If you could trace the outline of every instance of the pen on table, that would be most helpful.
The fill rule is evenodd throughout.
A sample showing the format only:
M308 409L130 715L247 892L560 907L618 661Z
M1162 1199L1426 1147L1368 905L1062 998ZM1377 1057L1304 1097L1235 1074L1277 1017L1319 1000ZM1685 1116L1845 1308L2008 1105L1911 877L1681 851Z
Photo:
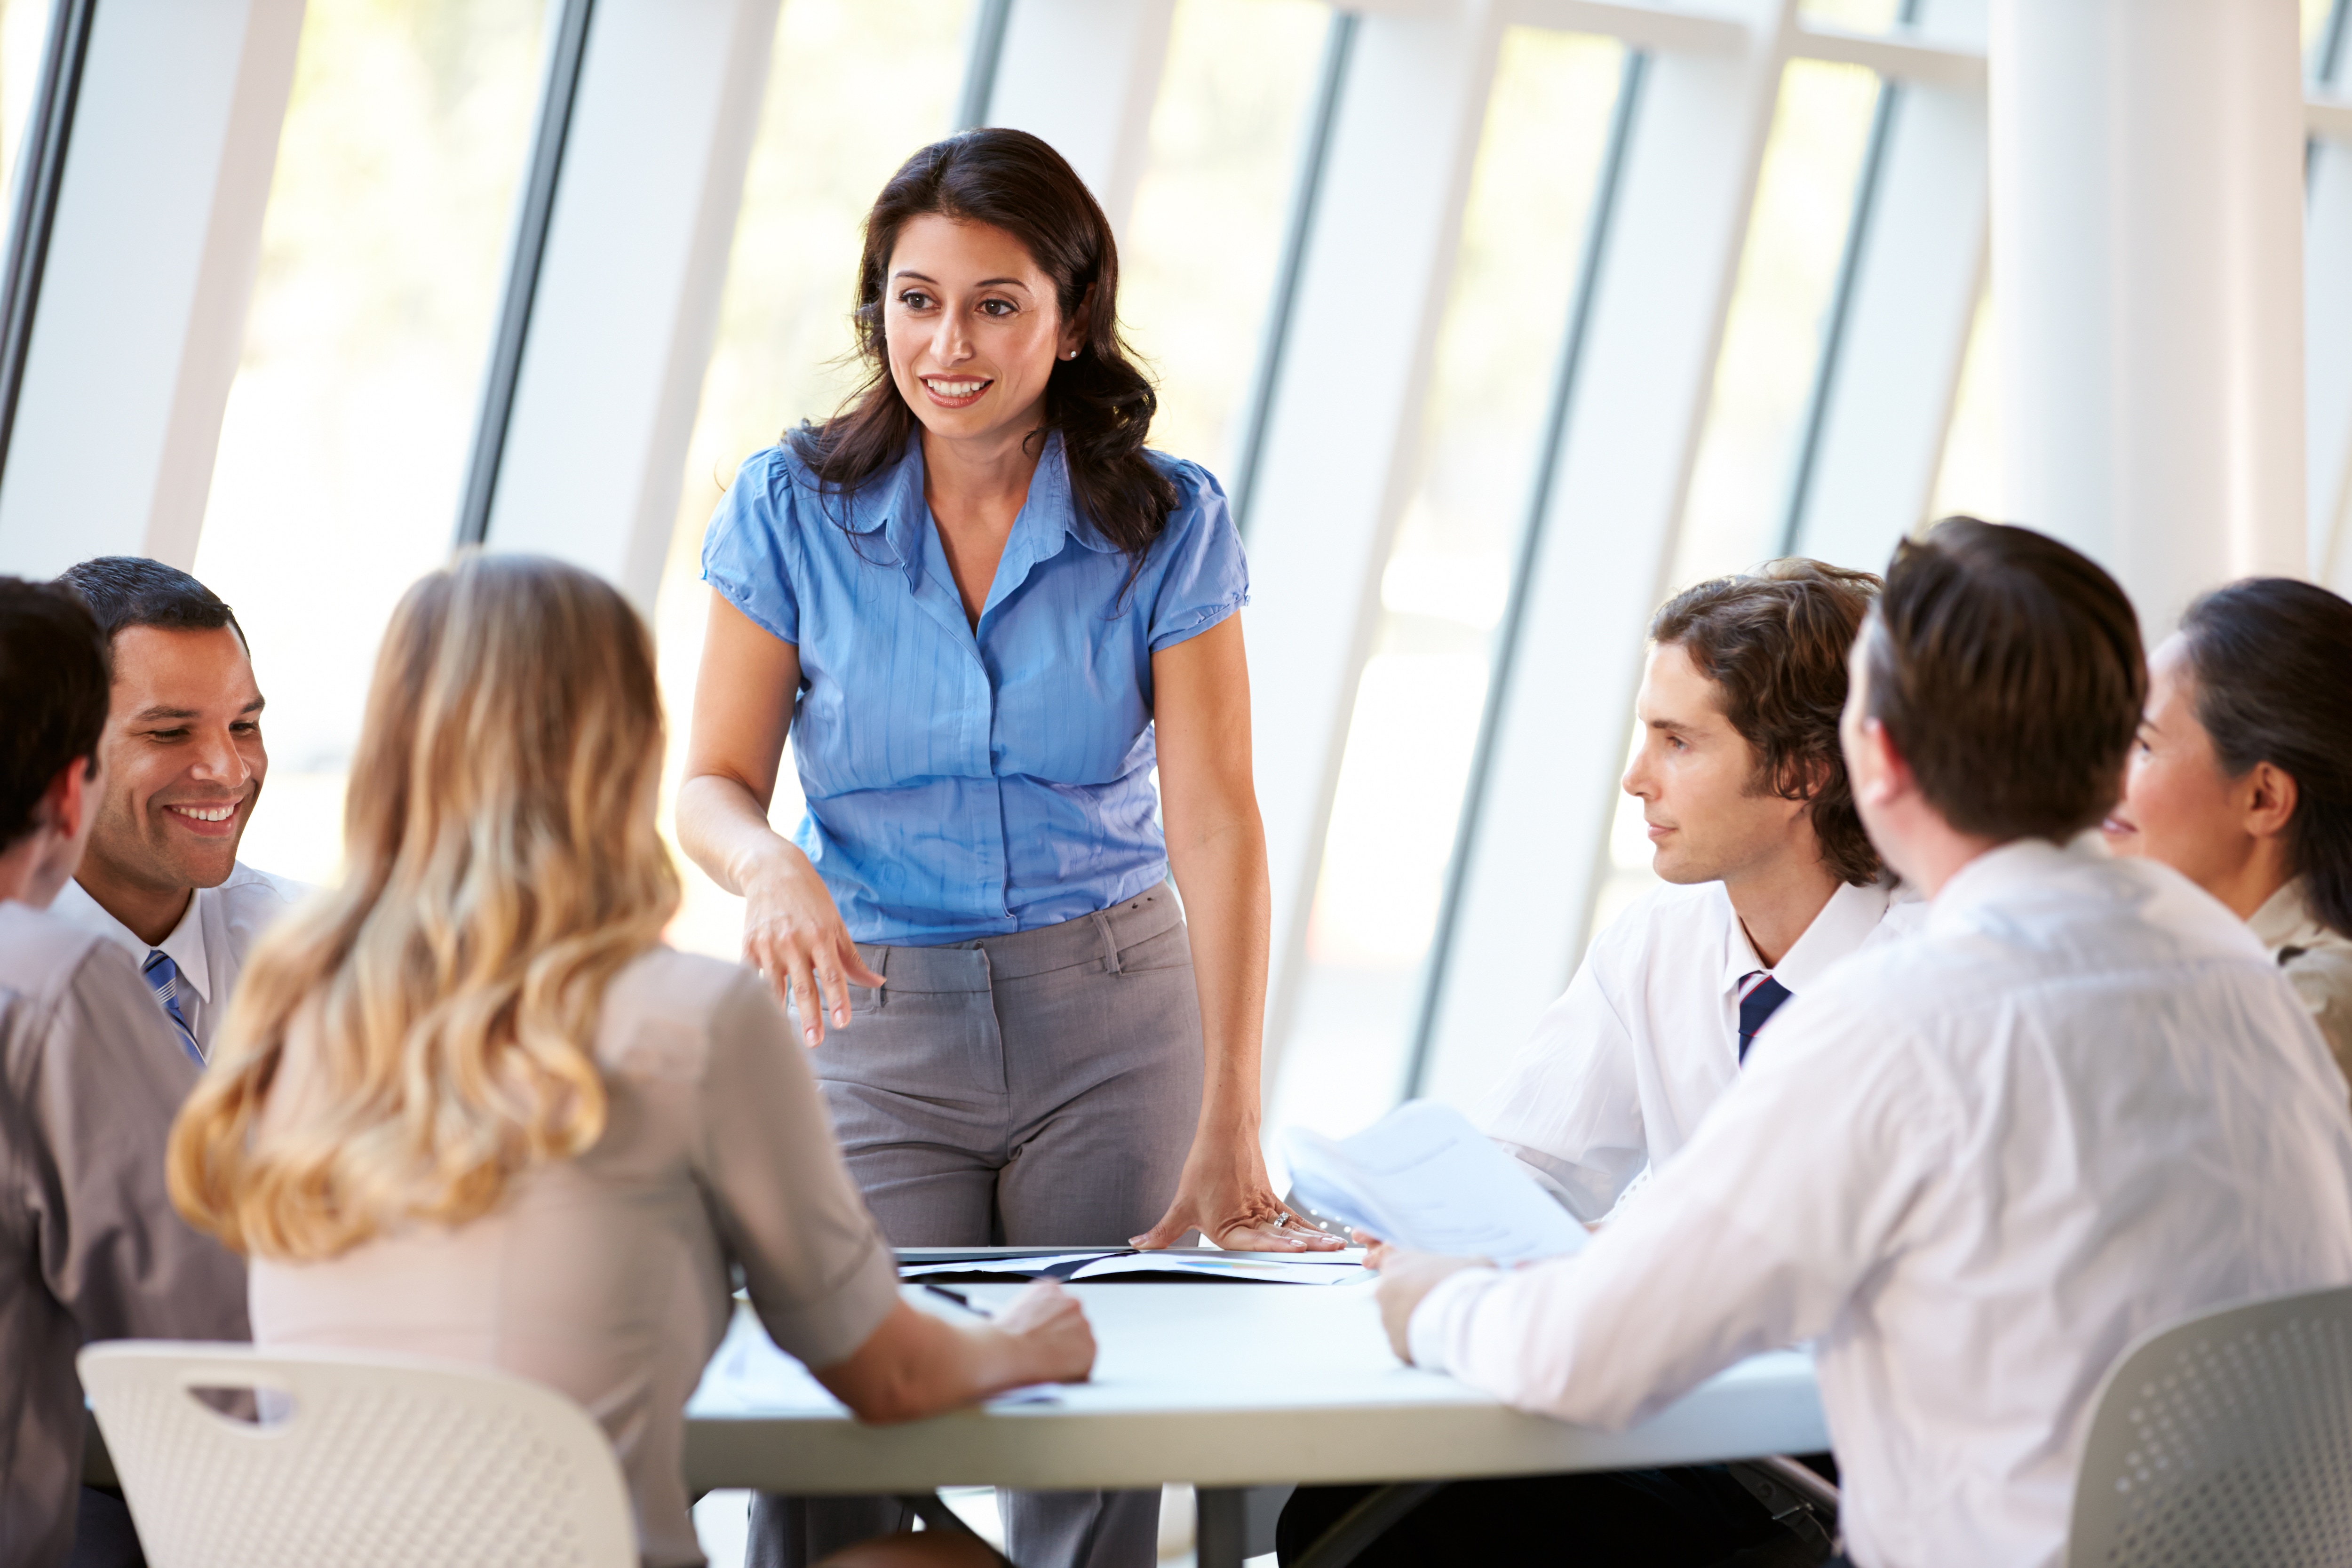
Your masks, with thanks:
M926 1281L921 1288L933 1294L943 1298L970 1312L985 1319L992 1319L993 1314L986 1310L976 1305L963 1293Z

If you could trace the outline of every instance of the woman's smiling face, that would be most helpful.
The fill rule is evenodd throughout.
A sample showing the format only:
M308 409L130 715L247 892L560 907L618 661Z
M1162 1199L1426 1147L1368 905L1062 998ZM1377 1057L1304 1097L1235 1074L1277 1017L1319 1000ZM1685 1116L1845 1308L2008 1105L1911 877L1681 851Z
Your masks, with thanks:
M1042 404L1055 362L1080 346L1084 324L1063 322L1052 280L1014 237L992 226L925 214L908 222L898 234L885 278L884 326L891 377L901 396L932 436L951 439L1021 438L1042 422Z

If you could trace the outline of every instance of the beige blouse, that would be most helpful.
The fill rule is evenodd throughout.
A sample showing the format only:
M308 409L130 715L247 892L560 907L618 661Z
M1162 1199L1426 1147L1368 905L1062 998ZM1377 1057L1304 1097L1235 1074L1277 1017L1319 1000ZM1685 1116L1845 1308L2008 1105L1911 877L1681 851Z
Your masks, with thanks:
M2317 1025L2342 1072L2352 1081L2352 939L2319 923L2309 909L2300 878L2283 886L2255 913L2249 923L2257 937L2275 956Z
M845 1169L804 1054L762 981L737 966L656 948L624 969L606 992L594 1049L611 1096L608 1131L585 1156L526 1171L493 1215L455 1229L414 1226L321 1263L253 1262L250 1304L257 1342L390 1350L495 1366L551 1384L584 1406L612 1436L632 1494L644 1563L663 1567L700 1563L681 1471L685 1405L729 1321L730 1259L741 1264L754 1307L776 1344L814 1367L846 1359L898 1301L894 1258ZM265 1114L265 1128L299 1113L304 1061L299 1030Z

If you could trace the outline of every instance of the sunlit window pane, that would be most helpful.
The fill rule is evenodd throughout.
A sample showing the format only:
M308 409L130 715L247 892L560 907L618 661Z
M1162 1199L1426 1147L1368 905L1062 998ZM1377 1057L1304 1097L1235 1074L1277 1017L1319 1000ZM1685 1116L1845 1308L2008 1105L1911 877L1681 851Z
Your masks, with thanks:
M1402 1091L1423 961L1433 931L1517 542L1522 531L1624 54L1616 41L1515 27L1504 41L1464 220L1462 246L1424 409L1417 479L1383 579L1381 620L1356 700L1311 915L1308 952L1273 1121L1349 1131L1386 1109Z
M308 879L328 876L339 851L341 786L378 639L394 602L415 578L448 554L541 73L541 0L310 0L262 236L262 255L238 372L229 396L195 572L235 607L249 637L268 711L272 772L241 853L256 866Z
M1321 0L1179 0L1151 129L1150 153L1122 244L1121 313L1129 339L1158 377L1160 401L1150 444L1206 465L1229 485L1298 167L1300 140L1331 15Z
M25 137L37 93L41 66L53 9L51 0L0 0L0 213L13 213Z
M709 596L699 582L699 547L707 521L740 461L796 423L828 416L857 384L850 327L862 219L886 179L913 151L948 132L962 68L969 0L784 0L721 304L719 332L689 447L678 519L656 605L657 656L671 731L664 826L680 765ZM740 952L740 905L681 858L687 900L669 938L688 948L733 958ZM772 817L789 831L803 809L789 756L776 791Z
M2315 70L2326 63L2315 58L2315 53L2325 40L2330 17L2340 0L2300 0L2299 18L2301 45L2307 61Z
M1905 0L1801 0L1797 10L1803 20L1857 31L1883 32L1895 26L1904 18Z
M1756 202L1732 300L1673 576L1676 585L1745 568L1781 552L1796 446L1817 371L1825 313L1832 301L1878 91L1877 77L1861 67L1800 60L1787 68L1764 156Z
M1928 519L1961 512L1994 521L2008 521L2003 485L2003 457L1999 417L1996 342L1992 300L1989 289L1980 299L1974 317Z

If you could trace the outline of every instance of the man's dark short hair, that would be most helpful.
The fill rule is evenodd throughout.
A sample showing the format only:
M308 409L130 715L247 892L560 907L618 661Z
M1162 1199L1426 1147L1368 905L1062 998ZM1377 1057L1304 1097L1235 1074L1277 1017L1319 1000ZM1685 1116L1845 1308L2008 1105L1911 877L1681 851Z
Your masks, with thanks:
M89 607L68 588L0 575L0 849L15 845L35 830L39 802L58 775L78 760L93 767L108 713L110 681L110 647Z
M2127 754L2141 721L2147 683L2137 616L2126 594L2105 570L2067 545L2027 529L1951 516L1898 546L1863 641L1869 716L1881 722L1931 805L1958 831L1999 840L2036 837L2061 842L2101 821L2118 798Z
M1758 755L1753 791L1806 802L1825 865L1846 884L1867 884L1878 877L1881 864L1856 812L1838 737L1838 725L1848 690L1848 653L1881 584L1876 575L1801 558L1769 561L1753 574L1722 577L1685 589L1658 611L1649 630L1653 640L1682 646L1697 668L1722 689L1724 714Z
M72 588L88 603L110 645L122 629L135 626L192 630L234 629L242 644L247 640L229 606L191 574L155 560L133 556L110 556L89 559L67 570L58 580Z

